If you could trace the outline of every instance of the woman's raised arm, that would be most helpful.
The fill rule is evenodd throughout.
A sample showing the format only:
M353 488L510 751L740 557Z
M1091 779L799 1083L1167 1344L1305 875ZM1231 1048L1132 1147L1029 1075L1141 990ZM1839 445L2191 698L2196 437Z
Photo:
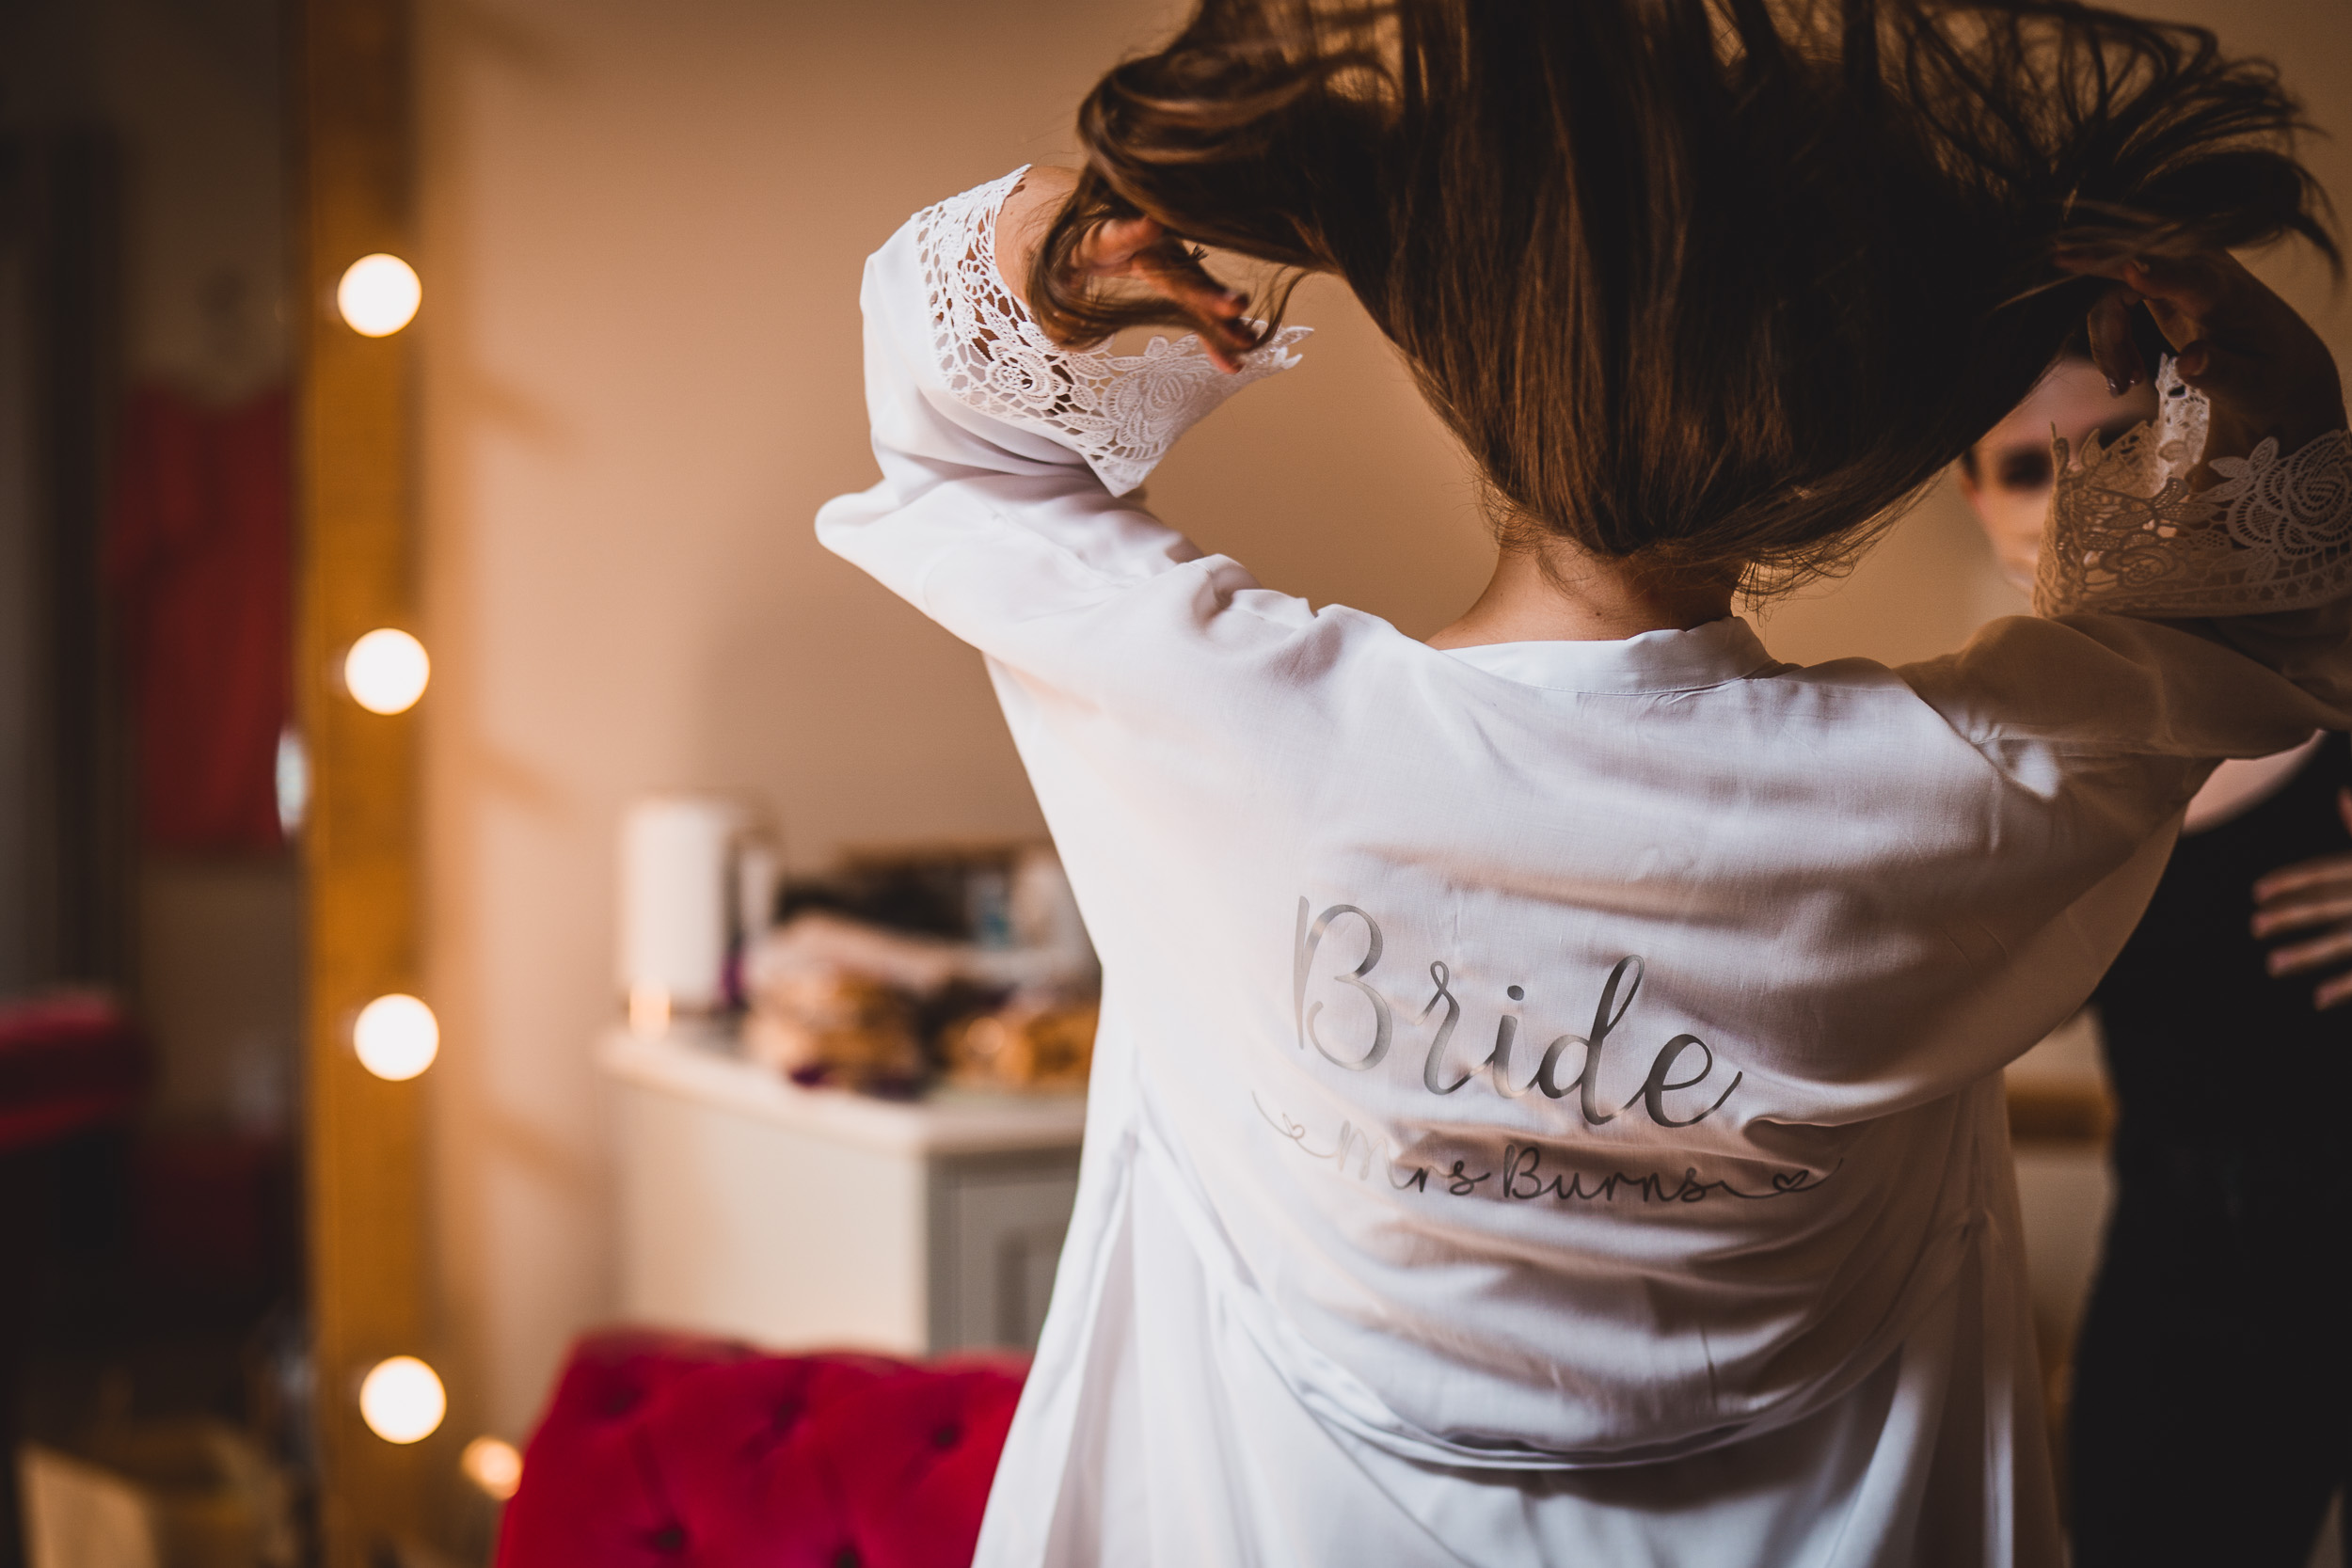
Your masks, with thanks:
M866 388L880 483L827 503L816 520L820 541L983 652L1055 679L1102 665L1102 645L1063 648L1091 610L1199 556L1200 551L1127 498L1184 433L1242 386L1296 363L1289 349L1306 331L1291 327L1220 367L1198 338L1156 339L1133 356L1054 343L1033 321L998 263L997 234L1025 234L1058 198L1044 176L1024 196L1024 169L919 212L868 260L860 297L866 320ZM1165 260L1158 238L1119 254L1104 250L1104 266L1194 268Z
M2162 793L2184 805L2218 758L2264 756L2297 744L2314 729L2352 727L2352 447L2335 363L2308 323L2232 258L2219 254L2080 268L2117 281L2090 317L2093 356L2114 387L2149 374L2130 342L2124 312L2144 302L2177 351L2156 372L2157 417L2105 446L2093 436L2077 453L2059 441L2050 515L2039 554L2033 604L2042 620L1994 622L1962 654L1905 670L1905 678L1964 730L2001 749L2021 736L2047 737L2095 772L2133 754L2165 772Z

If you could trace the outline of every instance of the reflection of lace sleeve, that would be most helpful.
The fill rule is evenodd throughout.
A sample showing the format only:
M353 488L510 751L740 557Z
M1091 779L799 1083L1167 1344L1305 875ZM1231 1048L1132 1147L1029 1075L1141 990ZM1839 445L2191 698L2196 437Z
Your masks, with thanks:
M2276 439L2265 440L2249 457L2214 459L2218 483L2192 493L2186 480L2202 456L2211 410L2204 396L2181 383L2168 359L2158 378L2159 414L2154 425L2139 424L2104 450L2094 436L2087 438L2078 461L2071 462L2065 441L2056 443L2058 479L2037 573L2034 608L2045 615L2085 610L2165 618L2224 617L2310 609L2352 593L2352 435L2335 430L2282 458Z
M1239 373L1219 372L1194 334L1172 342L1154 337L1139 356L1067 350L1052 342L1000 281L993 252L995 216L1026 167L935 205L917 216L917 241L939 363L954 398L984 414L1054 439L1076 451L1115 496L1135 489L1183 434L1243 386L1298 362L1290 350L1310 329L1288 326L1245 358Z

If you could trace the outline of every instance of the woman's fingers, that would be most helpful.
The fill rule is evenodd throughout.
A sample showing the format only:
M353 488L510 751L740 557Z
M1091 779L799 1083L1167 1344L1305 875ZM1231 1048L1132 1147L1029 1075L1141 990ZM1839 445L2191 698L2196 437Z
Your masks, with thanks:
M1132 280L1174 304L1198 331L1213 361L1223 371L1239 370L1239 356L1257 345L1257 335L1243 318L1248 298L1211 277L1189 248L1154 220L1143 216L1104 222L1083 242L1073 261L1084 276Z
M1143 216L1110 220L1097 225L1078 245L1072 262L1081 274L1096 276L1122 276L1137 256L1167 240L1166 232L1158 221Z
M2317 858L2284 867L2257 880L2252 889L2257 907L2250 925L2256 939L2319 927L2330 927L2321 937L2274 949L2267 958L2268 974L2279 977L2352 959L2352 854ZM2313 990L2313 1008L2323 1010L2352 1001L2352 971L2324 979ZM2352 832L2352 788L2339 789L2337 807L2348 832Z
M2131 333L2130 310L2139 298L2128 286L2120 284L2106 291L2090 310L2088 322L2088 335L2092 359L2106 378L2110 392L2120 397L2133 387L2149 379L2149 371Z
M2235 295L2242 295L2248 286L2261 287L2233 258L2219 252L2188 258L2134 257L2122 266L2122 281L2146 302L2153 316L2177 349L2213 329Z
M1169 241L1134 257L1130 273L1151 288L1191 311L1216 321L1237 318L1246 302L1241 295L1218 283L1180 243Z
M2274 949L2269 955L2266 963L2267 974L2275 977L2300 973L2352 958L2352 929L2337 929L2320 938Z
M2329 977L2313 989L2314 1010L2325 1010L2352 1001L2352 971ZM2340 788L2337 801L2340 816L2348 832L2352 832L2352 788ZM2351 856L2331 863L2352 863Z
M2175 370L2183 383L2204 394L2221 414L2246 409L2263 400L2268 392L2266 368L2258 360L2203 338L2192 341L2174 357ZM2240 420L2249 420L2252 427L2242 439L2249 448L2259 440L2267 420L2240 414Z
M1136 274L1151 287L1178 305L1198 327L1213 359L1224 370L1238 370L1238 356L1256 346L1258 337L1243 317L1248 298L1213 278L1186 247L1173 241L1136 258Z
M2105 277L2122 283L2132 260L2127 257L2116 257L2101 252L2080 249L2068 249L2056 252L2053 262L2062 270L2078 276Z
M2314 889L2330 890L2341 888L2352 891L2352 855L2333 855L2314 858L2281 867L2255 880L2251 892L2257 905L2271 905L2292 895Z
M2112 385L2122 386L2140 361L2124 344L2129 309L2143 305L2179 355L2177 367L2184 381L2208 396L2214 411L2206 458L2246 456L2263 438L2274 436L2290 451L2344 422L2343 394L2333 359L2311 326L2286 302L2226 251L2216 249L2185 255L2150 255L2118 259L2083 252L2061 253L2057 260L2062 269L2116 284L2092 306L2089 325L2092 354Z
M2124 295L2123 304L2144 303L2176 346L2191 341L2233 297L2249 290L2262 291L2262 285L2226 252L2201 253L2192 257L2095 257L2086 252L2061 252L2056 260L2059 268L2081 276L2106 278L2118 288L2092 309L2094 315L2117 294Z
M2343 890L2330 895L2264 906L2251 919L2251 933L2257 938L2266 938L2276 934L2352 920L2352 890Z

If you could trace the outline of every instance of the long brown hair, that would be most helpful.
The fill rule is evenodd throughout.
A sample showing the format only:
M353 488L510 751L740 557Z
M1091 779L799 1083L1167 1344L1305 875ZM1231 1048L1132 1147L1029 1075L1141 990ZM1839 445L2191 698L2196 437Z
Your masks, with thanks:
M1164 304L1073 280L1067 262L1094 223L1146 214L1185 240L1345 279L1474 460L1505 525L1672 570L1786 582L1843 557L2023 397L2105 286L2057 268L2059 249L2158 250L2305 236L2335 261L2322 196L2294 150L2298 110L2267 63L2224 56L2211 33L2052 0L1203 0L1174 40L1105 74L1079 115L1088 166L1036 256L1027 294L1045 330L1073 343L1169 316Z

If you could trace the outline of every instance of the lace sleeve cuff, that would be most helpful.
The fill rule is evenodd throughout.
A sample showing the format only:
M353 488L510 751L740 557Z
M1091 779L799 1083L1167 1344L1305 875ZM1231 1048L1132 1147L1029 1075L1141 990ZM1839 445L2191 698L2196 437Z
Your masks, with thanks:
M2062 438L2056 443L2057 483L2037 571L2033 605L2040 615L2091 611L2159 618L2229 617L2311 609L2352 592L2352 435L2335 430L2283 458L2274 438L2261 443L2249 457L2214 459L2218 483L2192 493L2186 480L2202 456L2211 412L2205 397L2182 383L2168 359L2158 376L2159 414L2153 424L2139 424L2104 450L2093 435L2074 462Z
M1000 282L993 245L997 212L1026 172L1026 167L932 206L916 218L916 238L938 364L951 397L980 413L1061 443L1078 453L1114 496L1134 490L1183 434L1244 386L1298 363L1291 350L1311 329L1287 326L1245 358L1237 374L1217 372L1195 334L1174 341L1154 337L1139 356L1069 350L1053 343Z

